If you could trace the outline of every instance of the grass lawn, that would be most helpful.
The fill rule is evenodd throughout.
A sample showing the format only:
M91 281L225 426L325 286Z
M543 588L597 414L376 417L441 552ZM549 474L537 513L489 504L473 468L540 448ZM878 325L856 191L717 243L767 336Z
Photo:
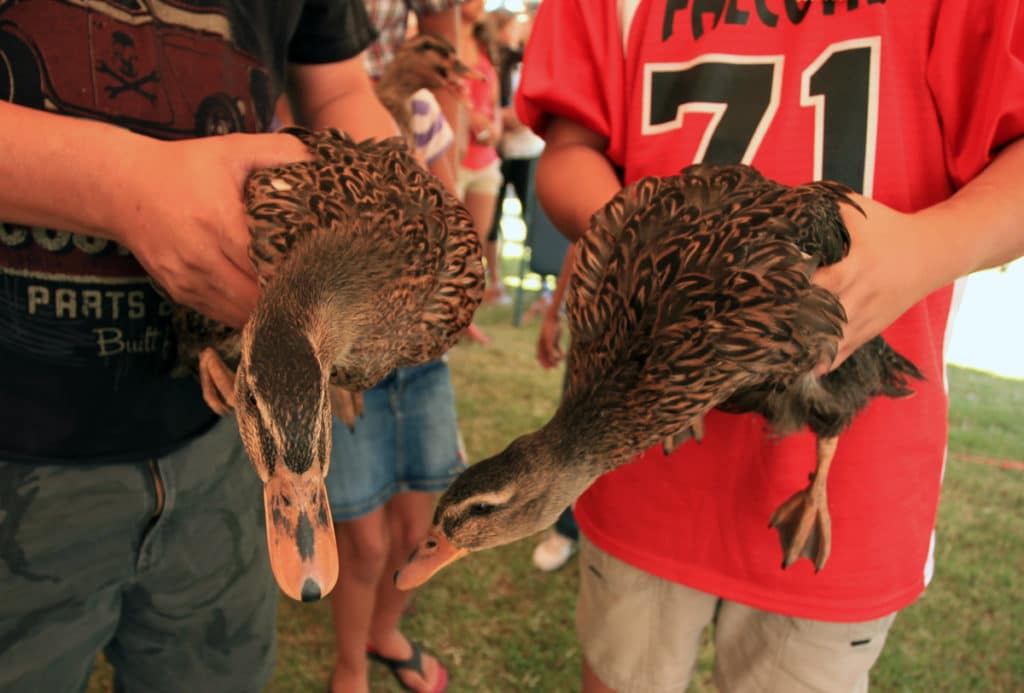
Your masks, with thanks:
M939 516L935 579L925 595L896 620L884 652L873 673L873 691L1021 691L1024 684L1024 469L977 463L986 460L1024 460L1024 383L953 367L950 373L951 408L950 453ZM573 691L579 688L579 654L573 630L577 562L552 575L539 574L530 563L533 539L464 559L441 573L419 592L405 629L443 659L453 676L449 691ZM537 323L512 328L511 308L484 307L478 314L478 324L495 340L488 347L462 344L450 353L461 426L470 458L475 460L498 451L515 436L541 425L555 409L562 373L542 371L533 357ZM272 693L323 691L334 656L328 604L303 605L282 598L279 622L280 643L276 673L268 690ZM691 691L715 690L709 679L713 650L707 636ZM400 691L382 667L373 666L373 690ZM98 667L89 691L109 691L109 669Z

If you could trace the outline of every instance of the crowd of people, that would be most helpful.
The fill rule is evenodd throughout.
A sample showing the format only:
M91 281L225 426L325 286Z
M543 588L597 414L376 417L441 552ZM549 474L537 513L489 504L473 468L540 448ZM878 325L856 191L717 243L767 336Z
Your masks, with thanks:
M444 37L474 73L462 94L423 92L416 108L419 158L466 204L485 251L488 302L508 302L500 267L500 207L509 184L525 207L533 185L549 217L570 240L584 234L591 214L624 186L646 175L668 175L693 162L748 163L783 183L830 177L852 187L865 214L844 215L853 239L849 258L814 275L841 298L849 320L837 362L881 331L926 375L912 399L873 403L844 437L829 489L835 532L870 517L869 530L848 534L820 576L802 564L780 573L775 540L763 527L775 500L763 491L807 475L808 435L772 440L757 417L709 413L701 446L683 445L668 458L658 448L596 481L533 552L539 570L557 570L580 548L578 623L585 692L683 690L692 675L701 632L715 621L715 682L728 691L864 691L895 617L924 591L932 576L935 522L946 440L943 346L956 279L1024 255L1020 190L1024 184L1024 17L1019 0L923 0L913 3L758 3L756 10L663 0L545 0L525 15L487 10L482 0L307 0L287 4L211 2L148 20L177 21L203 49L177 55L177 85L160 52L115 10L88 48L45 49L47 28L74 21L81 8L25 2L0 7L0 367L0 689L13 692L82 690L101 650L113 666L118 691L260 691L274 667L277 591L268 566L258 479L249 467L232 417L217 418L204 404L198 382L168 374L174 351L165 295L236 328L244 323L257 298L240 190L250 170L306 157L299 140L269 131L276 116L313 128L338 127L359 139L395 136L398 126L374 94L374 81L411 29ZM367 691L370 661L385 665L406 690L441 692L452 677L438 658L401 631L411 595L396 590L390 577L429 527L436 496L466 465L447 360L394 371L365 395L365 411L353 432L335 421L328 491L342 570L331 599L336 645L329 691ZM536 357L544 369L563 361L562 307L574 256L569 252L541 324ZM233 95L201 102L202 127L174 121L175 93Z

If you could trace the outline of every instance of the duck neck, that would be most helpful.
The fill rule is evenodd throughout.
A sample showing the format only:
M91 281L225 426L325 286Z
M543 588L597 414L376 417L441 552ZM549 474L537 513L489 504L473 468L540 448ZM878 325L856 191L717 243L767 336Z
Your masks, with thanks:
M574 464L585 468L589 476L593 479L634 459L635 455L656 442L649 432L624 420L611 409L578 403L574 404L565 400L547 426L553 444L565 459L575 460Z
M574 469L582 487L577 490L581 494L594 479L627 461L617 451L617 442L614 435L601 428L600 421L588 420L576 413L561 406L553 418L544 427L537 431L538 445L545 447L553 458L562 461L565 465L559 465Z
M534 481L528 483L542 484L543 488L537 495L537 506L533 508L538 517L549 517L552 522L564 508L572 503L604 471L599 463L600 457L591 454L585 442L577 441L571 431L560 427L557 420L553 419L542 428L517 438L503 451L494 457L471 467L465 474L468 478L477 473L494 475L503 479L511 476Z
M356 335L373 319L372 300L381 281L378 262L367 261L368 254L354 249L343 233L317 232L294 247L288 257L280 266L274 279L265 289L259 308L267 314L266 318L297 329L308 337L314 350L325 365L332 363L354 343Z

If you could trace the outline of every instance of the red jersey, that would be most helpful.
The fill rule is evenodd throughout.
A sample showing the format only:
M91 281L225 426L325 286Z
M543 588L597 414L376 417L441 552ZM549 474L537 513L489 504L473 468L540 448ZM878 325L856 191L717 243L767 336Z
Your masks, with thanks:
M669 175L694 162L752 164L768 177L793 185L820 178L835 179L901 211L915 211L944 199L977 174L1002 146L1024 134L1024 8L1018 0L619 0L547 0L541 5L526 53L517 105L521 118L540 134L552 114L573 120L608 138L607 154L627 184L645 175ZM931 575L934 525L944 462L947 427L944 351L954 289L948 286L915 305L883 334L925 374L910 399L877 398L841 436L827 487L832 521L832 555L819 575L805 559L782 571L779 539L767 520L777 506L806 484L815 462L814 438L809 432L775 440L759 415L708 414L703 443L687 442L666 460L657 448L597 480L578 502L575 516L586 535L602 549L655 575L762 609L818 620L857 621L877 618L910 604L923 590Z

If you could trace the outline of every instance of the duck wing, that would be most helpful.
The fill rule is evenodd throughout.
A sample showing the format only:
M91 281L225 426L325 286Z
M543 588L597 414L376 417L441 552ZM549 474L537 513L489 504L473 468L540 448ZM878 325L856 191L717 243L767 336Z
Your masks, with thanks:
M357 345L331 376L334 383L353 390L369 389L395 367L415 365L438 357L455 342L459 333L470 323L484 291L480 244L469 213L439 182L420 167L400 138L359 142L335 130L315 131L287 127L284 131L304 141L313 156L312 160L258 170L247 179L243 193L251 234L250 258L256 268L261 289L273 280L279 267L292 255L295 247L325 233L343 236L349 249L344 266L321 268L327 273L365 274L365 281L374 281L374 304L365 316L351 316L350 324L358 326ZM196 372L199 352L212 345L232 369L239 359L238 332L180 305L174 312L174 327L178 340L178 359L184 370Z
M881 336L876 336L856 351L837 368L819 379L809 374L795 381L789 372L775 374L751 386L743 387L718 406L721 410L734 413L757 412L769 419L774 434L785 435L807 425L817 436L836 436L851 423L855 415L875 396L904 397L912 394L909 380L924 378L914 364L894 350ZM840 203L864 212L850 197L851 189L831 181L820 181L793 187L781 185L743 167L702 165L685 168L682 175L708 181L709 186L732 204L735 212L792 242L808 257L812 267L832 264L843 259L849 251L850 236L840 214ZM823 356L831 360L835 354L827 350ZM784 219L790 223L771 223L772 219Z
M797 186L787 186L766 178L750 166L729 165L695 164L682 170L683 185L705 191L702 196L704 206L716 205L724 207L728 215L747 215L751 224L764 225L764 229L794 243L806 254L814 256L820 265L830 265L843 259L849 251L850 235L841 217L839 203L846 204L863 213L863 209L849 196L854 192L846 186L832 181L819 181ZM776 223L772 220L784 220L790 223Z
M441 356L456 340L459 333L469 325L482 297L483 277L480 244L469 213L443 186L420 166L401 139L357 142L335 130L316 132L289 127L283 131L299 137L314 155L314 160L263 170L251 176L246 186L245 197L253 235L251 256L263 282L269 281L276 267L298 242L314 233L343 234L349 247L347 272L363 270L375 284L371 315L351 316L351 324L359 326L355 347L336 368L335 383L356 389L369 389L394 368L418 364Z
M797 242L806 232L796 227L798 215L778 210L780 187L746 166L689 169L680 176L642 179L624 189L593 217L590 231L581 240L567 306L573 341L565 406L590 411L630 449L638 450L687 428L695 419L737 391L772 378L788 383L835 353L845 316L836 297L809 282L819 258L804 252ZM816 204L836 205L831 196L819 193Z

